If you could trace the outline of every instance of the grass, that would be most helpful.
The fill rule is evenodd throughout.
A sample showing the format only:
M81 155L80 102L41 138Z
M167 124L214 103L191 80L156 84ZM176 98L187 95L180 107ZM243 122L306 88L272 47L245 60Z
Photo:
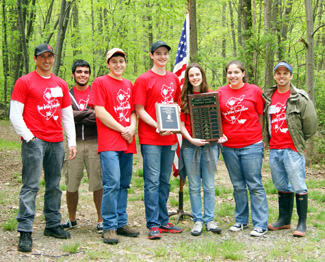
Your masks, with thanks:
M73 254L77 252L80 246L80 243L78 242L73 242L71 243L72 242L68 243L62 245L62 249L66 252L70 252L68 253Z
M278 192L273 183L272 179L270 178L266 179L263 184L265 189L266 194L278 194Z
M2 224L2 228L7 231L14 231L17 227L18 222L17 222L16 218L12 218L6 221L6 222Z
M20 149L21 145L21 143L12 141L8 141L6 140L0 139L0 149L3 150L15 150Z
M222 186L216 186L215 189L215 196L223 196L221 197L226 198L231 195L232 195L233 189Z
M128 238L120 237L120 243L115 246L103 244L100 236L95 232L96 218L92 195L88 190L87 175L82 182L80 190L80 197L78 209L79 227L71 231L72 239L56 243L53 239L53 249L61 253L69 253L68 256L58 258L57 261L187 261L323 261L325 252L324 242L325 236L325 212L324 208L325 196L325 177L317 176L307 177L306 182L309 192L309 203L307 224L308 228L305 238L293 238L292 233L296 227L298 219L295 206L293 209L292 229L266 233L265 238L249 238L249 232L252 228L252 223L250 218L250 229L237 233L231 233L227 230L234 221L234 201L232 197L232 187L227 173L223 173L219 167L216 177L215 193L216 197L215 217L223 231L221 235L216 235L204 229L202 235L198 237L191 237L190 232L193 223L187 216L178 224L184 228L183 234L163 234L161 241L151 241L147 239L144 216L143 170L134 167L128 201L130 223L140 223L138 229L142 231L139 238ZM16 230L17 226L16 215L18 203L18 198L21 176L17 170L17 173L7 175L13 177L14 185L2 185L0 192L1 226L0 232L10 243L1 243L7 251L17 244ZM278 196L268 171L268 164L266 161L263 166L263 183L266 191L269 207L269 222L275 222L278 216ZM44 202L44 179L42 179L42 185L36 199L35 234L35 243L41 251L43 247L39 239L43 239L42 232L45 225L45 219L43 214ZM171 177L171 193L168 204L174 210L178 203L179 180ZM187 183L183 187L184 211L190 212L189 188ZM19 143L6 143L0 140L0 149L15 150L19 153L20 147ZM62 201L62 218L67 218L67 209L64 195ZM62 177L60 189L65 192L64 177ZM176 215L170 218L171 223L176 223ZM222 164L220 159L218 165ZM4 124L0 120L0 125ZM19 260L17 255L15 260Z

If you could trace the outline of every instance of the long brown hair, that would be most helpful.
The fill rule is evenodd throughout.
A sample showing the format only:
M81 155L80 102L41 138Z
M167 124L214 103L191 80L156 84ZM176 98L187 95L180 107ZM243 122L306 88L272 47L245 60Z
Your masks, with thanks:
M201 65L197 63L192 63L186 68L185 73L184 82L180 97L181 101L180 105L182 113L188 114L189 112L188 94L193 94L193 87L189 80L189 71L190 69L195 67L199 69L201 73L202 77L202 82L200 88L200 93L207 93L209 89L208 84L206 79L206 75Z
M227 64L225 70L227 74L228 68L231 66L229 65L235 64L243 73L247 71L246 70L244 63L238 60L233 60L231 61ZM246 73L245 75L242 80L243 80L244 84L246 81Z

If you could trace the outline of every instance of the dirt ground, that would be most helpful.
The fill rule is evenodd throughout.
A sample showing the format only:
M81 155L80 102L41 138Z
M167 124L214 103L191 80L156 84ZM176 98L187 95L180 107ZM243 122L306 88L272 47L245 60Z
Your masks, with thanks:
M60 240L43 236L43 232L45 224L42 210L41 191L37 197L37 212L34 223L33 242L33 249L31 253L22 253L17 251L17 247L19 235L16 231L6 231L1 228L0 247L0 261L91 261L95 260L104 261L165 261L164 256L158 256L154 250L159 250L164 247L171 248L181 241L213 241L218 245L229 239L243 243L247 246L252 246L251 250L245 250L245 261L268 261L265 251L273 248L280 242L303 246L308 244L310 238L315 234L317 229L310 225L308 229L308 237L301 239L292 238L288 232L279 232L275 234L268 234L260 238L250 238L247 230L234 234L226 230L228 225L233 222L233 217L226 217L221 220L216 219L224 231L221 235L214 235L210 233L206 233L194 239L189 233L193 223L188 218L181 221L180 225L185 228L182 234L164 234L161 241L149 241L147 235L148 231L145 226L144 207L143 200L129 201L128 206L129 224L137 228L142 233L136 238L121 237L119 245L113 246L107 245L103 243L100 235L95 232L96 218L94 205L92 201L92 193L88 192L87 185L83 184L80 190L80 197L77 216L78 220L78 227L70 231L72 238L68 240ZM0 224L5 223L10 214L18 211L18 196L21 185L16 178L20 176L21 168L20 149L8 150L0 149L0 205L2 209L0 215ZM232 188L223 161L219 161L215 184L230 188ZM19 138L10 125L0 124L0 139L19 142ZM63 247L74 243L79 243L78 252L73 254L65 251ZM67 207L65 199L65 192L62 194L62 220L67 219ZM308 169L308 175L315 178L324 178L324 170L315 172ZM139 151L134 160L134 169L142 168L142 160ZM216 196L216 207L226 201L234 205L232 197L226 199ZM319 261L325 261L325 254L317 253L318 247L311 257ZM168 260L186 261L176 253L172 254L168 253ZM206 257L192 257L192 261L216 261L207 255ZM144 189L136 189L131 196L142 195ZM277 205L274 197L269 203L269 207ZM263 179L270 177L269 172L263 172ZM187 211L191 210L188 203L183 207ZM321 240L318 245L325 246L325 240ZM177 193L173 192L169 197L177 197ZM172 217L171 222L175 223L176 217ZM281 257L273 261L283 261ZM177 209L169 207L171 211Z

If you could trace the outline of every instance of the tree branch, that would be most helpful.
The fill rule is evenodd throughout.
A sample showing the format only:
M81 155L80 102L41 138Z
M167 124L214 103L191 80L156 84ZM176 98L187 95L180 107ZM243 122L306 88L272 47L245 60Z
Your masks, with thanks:
M325 26L325 24L322 24L324 25L320 25L312 34L312 38L316 32L321 28Z

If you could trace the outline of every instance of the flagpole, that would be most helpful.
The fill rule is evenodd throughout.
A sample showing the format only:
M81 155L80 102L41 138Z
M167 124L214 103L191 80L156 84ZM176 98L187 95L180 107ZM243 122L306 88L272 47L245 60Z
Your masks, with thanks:
M179 180L180 180L179 191L179 197L178 210L176 211L169 212L169 217L175 215L177 215L177 219L176 224L178 224L179 220L185 216L193 217L191 214L184 211L183 206L183 178L180 177ZM186 50L186 55L188 59L190 54L189 49L190 48L189 41L190 43L189 38L190 30L189 26L190 6L190 0L186 0L188 1L188 8L186 17L185 21L188 20L185 23L186 38L185 41L187 45ZM182 141L182 137L178 133L178 146L177 150L176 155L179 153L180 145ZM177 159L176 162L177 164L175 164L175 159L174 160L174 164L176 167L175 173L178 172L178 157L174 157ZM185 71L187 64L180 71L184 72L178 76L182 77L182 75ZM176 59L174 71L179 69L180 68L176 67L177 59ZM182 86L182 84L184 80L180 82ZM180 42L181 40L182 42L182 36L181 38Z

